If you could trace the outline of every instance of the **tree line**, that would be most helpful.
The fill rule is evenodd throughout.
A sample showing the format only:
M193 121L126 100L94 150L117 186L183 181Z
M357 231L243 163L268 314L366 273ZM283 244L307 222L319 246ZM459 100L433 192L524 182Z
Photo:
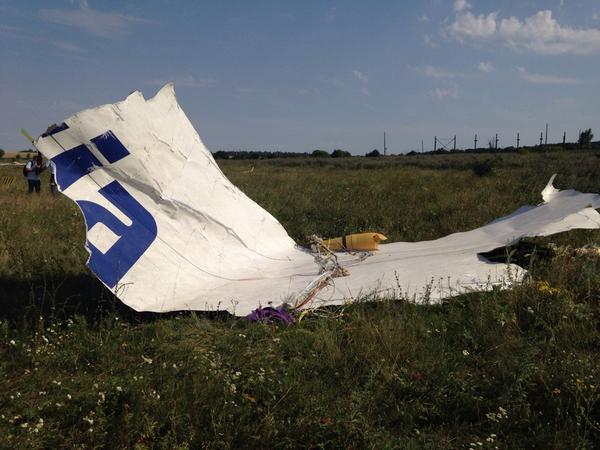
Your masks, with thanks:
M452 150L440 149L434 151L420 152L413 150L405 154L409 156L420 154L474 153L488 153L507 152L528 151L551 150L570 150L593 149L600 149L600 141L593 142L593 134L591 128L581 132L577 141L563 144L544 144L532 146L523 146L518 148L513 146L509 146L495 149L491 141L488 147L482 147ZM316 149L309 153L307 152L300 153L296 152L266 151L225 151L221 150L213 153L214 159L263 159L286 158L343 158L352 156L350 152L340 149L335 149L331 153L325 150L320 149ZM377 148L364 154L365 157L379 157L382 155Z
M243 160L250 159L264 159L287 158L305 158L309 157L320 158L330 158L350 157L352 156L350 152L340 149L335 149L330 153L324 150L318 149L314 149L311 153L303 152L259 151L226 151L220 150L213 153L213 157L216 159L239 159Z

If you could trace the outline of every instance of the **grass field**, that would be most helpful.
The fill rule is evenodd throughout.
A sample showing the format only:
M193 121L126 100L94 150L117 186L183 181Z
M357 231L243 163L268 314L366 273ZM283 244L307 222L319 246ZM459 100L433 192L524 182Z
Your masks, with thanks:
M401 299L372 303L366 302L314 312L294 326L255 324L215 313L139 314L122 305L85 269L84 220L75 205L64 197L51 198L45 180L42 195L28 196L20 168L0 167L0 177L16 177L12 185L0 185L0 448L361 448L500 449L531 448L600 449L600 254L573 250L588 245L600 245L600 231L576 231L543 239L532 239L514 254L530 268L530 277L514 290L465 295L437 305L415 305ZM541 202L540 193L552 173L559 172L555 186L600 193L600 154L591 152L550 152L491 155L439 155L410 157L249 161L218 161L228 178L275 216L298 243L309 233L327 237L368 230L384 232L392 241L418 241L478 227L521 206ZM475 176L473 167L484 162L494 170L487 176Z

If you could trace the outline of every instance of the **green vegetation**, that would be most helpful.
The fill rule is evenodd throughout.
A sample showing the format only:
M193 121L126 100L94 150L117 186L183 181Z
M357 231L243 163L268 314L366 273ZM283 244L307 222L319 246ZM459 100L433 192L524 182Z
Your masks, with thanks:
M334 149L330 156L333 158L349 157L353 156L350 154L350 152L340 149Z
M580 148L589 149L591 146L592 140L594 135L593 134L591 128L581 132L579 138L578 143L580 147Z
M44 178L42 196L28 196L18 168L0 167L0 176L17 176L17 182L0 190L0 448L444 448L600 448L600 253L576 250L588 244L600 245L600 231L576 231L548 238L530 240L526 251L518 247L512 255L528 265L532 277L513 290L465 295L437 305L415 305L402 299L355 304L313 312L294 326L254 324L222 314L184 313L159 315L133 312L111 296L85 268L84 223L75 205L64 197L51 198ZM540 203L540 193L552 173L559 172L555 186L600 193L600 155L593 152L527 152L496 155L459 154L378 158L317 158L218 162L233 182L280 220L292 237L301 243L307 234L330 236L369 230L381 231L393 241L430 239L480 226L525 204ZM476 176L473 169L482 163L494 168L487 176Z
M318 149L315 149L311 154L312 157L322 158L326 157L324 158L330 157L330 155L327 151Z
M479 161L473 164L473 173L478 176L487 176L493 174L493 161L490 159L486 159L488 160Z

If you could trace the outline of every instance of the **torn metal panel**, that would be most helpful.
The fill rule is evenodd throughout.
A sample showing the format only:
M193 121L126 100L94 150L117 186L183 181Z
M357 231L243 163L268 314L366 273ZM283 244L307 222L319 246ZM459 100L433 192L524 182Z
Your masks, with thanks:
M286 303L298 298L323 275L312 254L296 245L277 220L238 189L225 177L176 101L172 85L166 85L153 99L146 100L136 91L121 102L82 111L69 118L60 126L36 139L36 146L56 164L56 177L60 190L79 205L85 217L87 232L88 265L101 281L124 302L138 311L225 310L244 316L260 305ZM600 215L593 209L600 207L600 195L553 189L551 181L543 193L544 203L535 207L524 207L481 228L425 242L381 244L378 251L363 259L343 252L338 255L338 263L351 274L330 280L312 296L310 305L336 304L363 296L387 297L400 294L417 299L439 299L474 290L486 290L495 285L507 286L523 278L525 270L515 265L493 264L478 254L514 243L525 236L542 236L578 228L600 228Z

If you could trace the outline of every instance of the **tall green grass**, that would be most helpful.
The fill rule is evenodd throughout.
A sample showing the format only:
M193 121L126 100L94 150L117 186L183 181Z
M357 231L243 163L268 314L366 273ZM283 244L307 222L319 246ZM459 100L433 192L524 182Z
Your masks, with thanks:
M133 313L110 295L85 268L84 225L76 206L63 197L26 195L22 175L11 188L0 188L0 448L402 448L598 448L600 444L600 254L575 252L572 248L600 244L600 232L578 231L531 241L524 256L532 276L514 290L465 295L437 305L419 306L401 299L358 303L314 312L294 326L252 324L220 314L182 313L163 315ZM541 190L552 172L559 172L556 186L600 193L600 160L594 153L508 154L494 159L490 176L475 176L472 166L490 155L439 155L426 157L344 160L317 164L313 161L219 161L229 178L276 217L299 243L308 233L329 236L364 230L384 231L392 240L418 241L477 227L526 203L539 203ZM0 168L0 177L19 170ZM557 251L546 248L549 241L559 246Z

